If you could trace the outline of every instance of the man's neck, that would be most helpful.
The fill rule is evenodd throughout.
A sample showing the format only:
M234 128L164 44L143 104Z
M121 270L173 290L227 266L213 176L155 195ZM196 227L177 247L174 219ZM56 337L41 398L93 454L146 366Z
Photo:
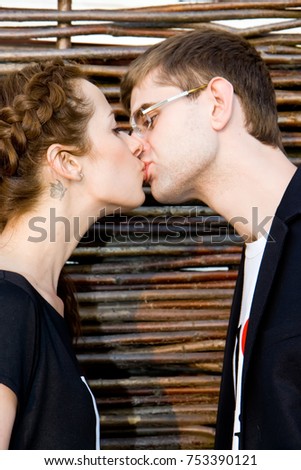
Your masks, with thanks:
M285 191L297 168L290 161L280 150L260 144L259 147L261 151L252 153L246 151L235 158L229 158L224 168L220 168L215 178L211 178L211 184L205 188L205 197L200 198L218 213L225 217L228 222L232 225L240 236L247 242L251 242L268 233L275 213Z

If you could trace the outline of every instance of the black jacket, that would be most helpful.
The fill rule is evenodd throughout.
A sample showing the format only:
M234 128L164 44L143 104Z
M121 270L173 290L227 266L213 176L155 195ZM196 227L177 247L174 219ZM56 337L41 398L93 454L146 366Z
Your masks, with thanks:
M301 168L294 175L282 198L273 221L263 257L254 294L251 310L246 343L242 380L242 403L240 449L301 449ZM244 256L243 255L233 300L226 345L216 431L215 449L231 449L235 400L234 399L232 361L242 296Z

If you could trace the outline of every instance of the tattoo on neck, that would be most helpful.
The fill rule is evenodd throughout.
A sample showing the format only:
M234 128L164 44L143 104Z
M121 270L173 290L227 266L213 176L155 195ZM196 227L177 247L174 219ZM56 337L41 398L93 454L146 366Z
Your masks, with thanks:
M56 183L50 183L50 197L56 199L62 200L67 190L59 180L57 178Z

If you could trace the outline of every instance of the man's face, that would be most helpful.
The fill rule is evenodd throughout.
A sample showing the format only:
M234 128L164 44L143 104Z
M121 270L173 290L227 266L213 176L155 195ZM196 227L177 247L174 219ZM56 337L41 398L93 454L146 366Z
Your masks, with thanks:
M144 142L144 152L142 158L147 167L147 179L150 185L153 196L162 203L177 203L200 198L202 182L210 169L210 165L216 152L216 140L208 116L208 101L205 96L206 90L202 90L197 98L191 99L185 96L159 107L148 113L148 121L151 121L151 128L147 130L141 138ZM141 107L145 109L156 103L179 94L182 90L175 86L164 86L156 84L156 74L150 74L141 84L133 89L131 100L131 115L135 114Z

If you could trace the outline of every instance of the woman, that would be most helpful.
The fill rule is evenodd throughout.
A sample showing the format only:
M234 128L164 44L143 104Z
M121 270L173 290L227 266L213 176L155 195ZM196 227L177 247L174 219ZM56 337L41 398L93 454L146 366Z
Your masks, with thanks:
M31 65L3 79L0 85L0 340L0 449L94 449L99 447L98 417L95 401L81 373L72 347L70 331L75 334L79 321L73 294L62 284L58 286L61 270L79 241L94 220L119 208L134 208L144 201L143 183L145 167L138 158L142 149L139 140L124 133L117 128L112 109L99 89L84 78L77 67L58 61ZM62 299L59 292L65 292Z

